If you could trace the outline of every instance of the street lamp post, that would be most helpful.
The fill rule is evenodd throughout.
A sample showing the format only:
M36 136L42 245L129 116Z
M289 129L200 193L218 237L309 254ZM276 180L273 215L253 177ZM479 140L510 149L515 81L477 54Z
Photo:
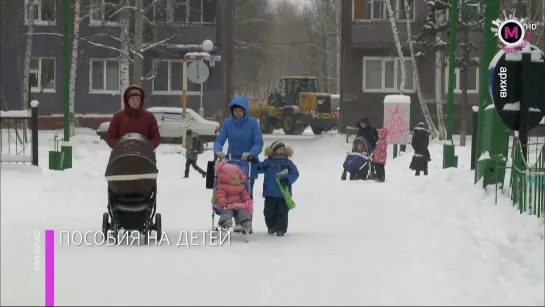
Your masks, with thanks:
M208 53L214 49L214 43L210 40L205 40L201 45L203 52L192 52L185 54L183 61L182 89L182 93L181 102L183 111L182 112L182 142L184 149L186 146L186 133L188 124L186 119L187 99L187 66L188 61L199 61L210 60L211 58L210 54ZM201 91L201 109L202 107L202 89Z

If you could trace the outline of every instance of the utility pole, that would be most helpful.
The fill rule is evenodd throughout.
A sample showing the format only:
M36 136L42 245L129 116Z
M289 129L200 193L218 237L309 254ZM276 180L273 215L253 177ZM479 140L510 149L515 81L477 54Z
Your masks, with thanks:
M491 137L494 139L488 142L499 142L501 145L491 147L490 156L499 154L502 148L501 143L508 139L507 134L507 128L502 131L501 126L492 127L497 123L501 125L501 120L494 120L494 123L487 123L487 130L492 130L488 136L483 135L485 130L484 115L484 110L492 103L488 88L488 75L489 65L497 52L498 48L497 46L498 42L491 30L493 25L492 22L499 17L500 7L500 1L496 0L486 0L485 21L482 40L482 50L479 85L479 99L478 126L476 150L475 158L476 162L474 183L477 183L480 179L484 177L484 185L493 184L494 182L503 183L505 172L503 169L503 175L498 175L498 170L495 164L491 164L484 161L480 164L479 160L482 154L484 140Z
M458 14L458 0L452 0L450 10L450 35L449 54L448 89L447 112L447 140L443 147L443 168L457 167L457 162L455 156L455 147L452 138L453 129L454 95L455 70L456 44L456 33Z

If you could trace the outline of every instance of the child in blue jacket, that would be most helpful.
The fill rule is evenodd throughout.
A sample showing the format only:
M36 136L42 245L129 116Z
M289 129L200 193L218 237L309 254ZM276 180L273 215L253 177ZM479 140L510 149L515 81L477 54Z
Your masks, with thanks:
M269 147L264 150L267 157L264 161L257 164L257 171L264 174L263 195L265 197L264 212L265 220L269 234L275 234L282 237L287 232L288 224L288 217L289 209L276 181L278 178L281 184L289 188L290 196L292 193L292 184L298 179L299 175L298 169L290 159L293 154L293 149L285 146L285 144L279 141L275 141Z

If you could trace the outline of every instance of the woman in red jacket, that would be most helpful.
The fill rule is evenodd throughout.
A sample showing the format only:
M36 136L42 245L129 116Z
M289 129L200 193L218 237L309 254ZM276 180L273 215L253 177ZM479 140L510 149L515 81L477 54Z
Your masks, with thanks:
M132 85L125 90L123 97L125 105L124 109L115 113L111 120L107 134L106 142L112 149L118 139L129 133L138 133L148 138L149 143L154 149L158 147L160 142L160 135L158 125L156 119L152 113L147 111L142 108L145 96L144 90L138 86Z

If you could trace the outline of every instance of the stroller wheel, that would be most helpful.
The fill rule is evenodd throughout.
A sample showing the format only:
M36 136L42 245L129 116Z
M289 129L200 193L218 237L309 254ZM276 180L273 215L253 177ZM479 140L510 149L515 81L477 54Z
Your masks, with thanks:
M158 239L160 240L162 233L162 218L160 213L157 213L155 217L155 222L154 227L153 227L157 234Z
M102 230L103 235L106 240L106 238L108 233L109 227L109 215L106 211L104 214L103 212Z

